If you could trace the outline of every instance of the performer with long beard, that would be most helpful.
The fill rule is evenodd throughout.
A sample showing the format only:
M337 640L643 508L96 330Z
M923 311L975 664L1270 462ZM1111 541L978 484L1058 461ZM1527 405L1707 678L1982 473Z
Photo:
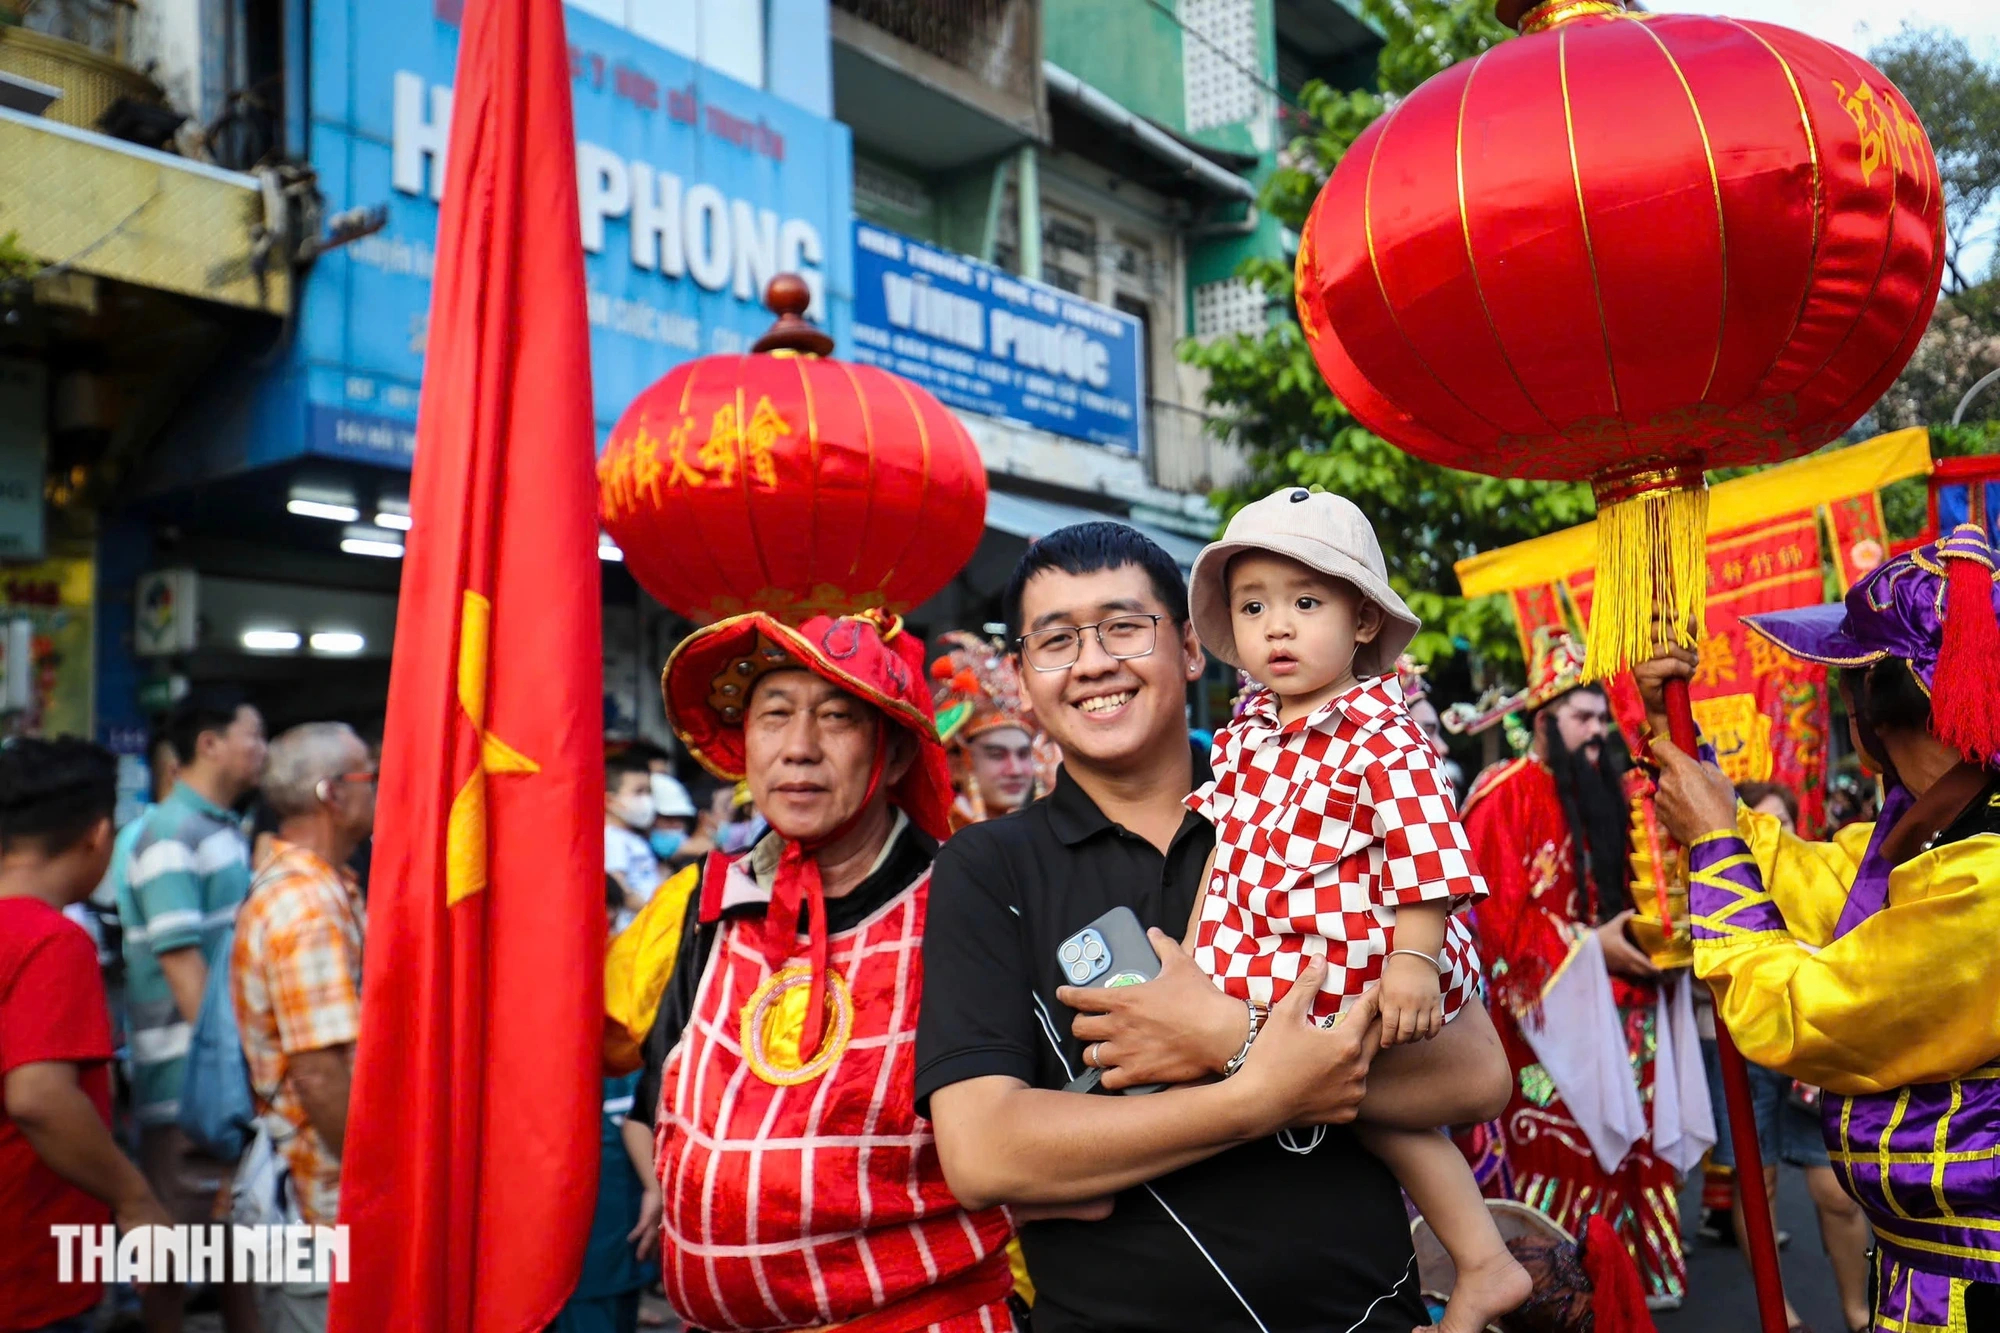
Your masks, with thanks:
M1664 822L1688 847L1695 970L1715 990L1718 1013L1747 1059L1825 1088L1822 1129L1843 1186L1866 1210L1877 1240L1874 1327L1887 1333L1979 1333L2000 1328L2000 999L2000 729L2000 599L1993 548L1977 525L1962 524L1947 538L1879 565L1836 604L1744 618L1751 627L1796 657L1836 667L1855 747L1887 789L1879 821L1843 827L1829 843L1807 843L1738 803L1726 777L1664 742L1663 681L1693 674L1693 655L1681 649L1636 668L1662 773L1657 807Z
M1652 1152L1650 1132L1638 1134L1615 1169L1608 1169L1588 1127L1578 1121L1523 1029L1524 1020L1539 1021L1545 991L1594 937L1616 1013L1601 1016L1621 1034L1642 1102L1650 1104L1658 1001L1657 970L1625 930L1633 911L1626 877L1628 810L1620 782L1623 755L1613 743L1608 702L1601 688L1583 684L1583 646L1564 634L1540 631L1534 643L1528 687L1515 706L1530 713L1533 741L1529 754L1483 773L1468 794L1463 819L1491 895L1474 913L1480 952L1488 966L1488 1005L1515 1075L1511 1101L1500 1123L1514 1198L1539 1209L1573 1234L1581 1233L1592 1214L1603 1213L1637 1262L1649 1306L1672 1309L1684 1294L1686 1272L1678 1225L1675 1170ZM1566 1011L1550 1028L1587 1019Z

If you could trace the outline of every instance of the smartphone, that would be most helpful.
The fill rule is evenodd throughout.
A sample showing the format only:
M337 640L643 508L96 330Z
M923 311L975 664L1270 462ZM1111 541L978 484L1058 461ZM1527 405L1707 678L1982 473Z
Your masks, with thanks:
M1141 922L1130 908L1120 906L1109 911L1061 943L1058 949L1058 968L1067 984L1087 988L1108 988L1141 984L1157 976L1162 966ZM1064 1087L1066 1091L1089 1092L1097 1089L1102 1071L1090 1067ZM1122 1089L1127 1094L1145 1094L1160 1090L1165 1084L1151 1084Z

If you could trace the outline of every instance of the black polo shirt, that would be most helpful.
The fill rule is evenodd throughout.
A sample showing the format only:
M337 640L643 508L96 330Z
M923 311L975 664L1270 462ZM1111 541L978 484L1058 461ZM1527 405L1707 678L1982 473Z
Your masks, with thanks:
M1275 1333L1402 1333L1428 1322L1418 1294L1407 1220L1391 1173L1346 1131L1334 1130L1307 1156L1286 1151L1274 1138L1246 1144L1122 1194L1105 1222L1034 1222L1021 1235L1036 1290L1035 1333L1113 1330L1264 1331ZM925 985L918 1029L916 1091L921 1112L936 1089L981 1076L1006 1075L1043 1089L1060 1089L1081 1066L1081 1045L1069 1033L1073 1012L1056 1002L1058 945L1105 912L1121 905L1178 939L1184 930L1214 838L1211 825L1189 812L1164 857L1149 841L1112 823L1064 773L1050 797L1017 813L966 828L944 845L935 864L924 948Z

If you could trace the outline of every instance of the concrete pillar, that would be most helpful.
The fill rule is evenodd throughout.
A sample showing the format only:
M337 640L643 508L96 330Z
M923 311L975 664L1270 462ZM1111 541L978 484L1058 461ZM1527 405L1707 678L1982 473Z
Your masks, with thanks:
M1022 276L1040 280L1042 273L1041 221L1037 148L1033 143L1022 145L1017 155L1018 257L1018 272Z

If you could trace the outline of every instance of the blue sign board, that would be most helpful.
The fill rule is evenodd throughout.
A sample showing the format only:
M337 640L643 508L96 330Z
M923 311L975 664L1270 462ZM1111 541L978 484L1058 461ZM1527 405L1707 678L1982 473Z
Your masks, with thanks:
M699 355L744 350L772 321L761 303L763 285L775 271L800 271L815 291L812 314L844 341L850 296L851 146L847 127L692 62L573 7L566 9L597 427L601 438L638 393L674 365ZM407 466L412 454L458 43L457 0L320 0L312 6L310 155L330 211L387 203L387 228L321 259L305 284L299 339L307 420L303 447L315 453Z
M1122 312L865 222L855 221L853 325L840 354L849 359L873 364L915 380L949 405L1134 454L1141 448L1144 342L1139 320Z

